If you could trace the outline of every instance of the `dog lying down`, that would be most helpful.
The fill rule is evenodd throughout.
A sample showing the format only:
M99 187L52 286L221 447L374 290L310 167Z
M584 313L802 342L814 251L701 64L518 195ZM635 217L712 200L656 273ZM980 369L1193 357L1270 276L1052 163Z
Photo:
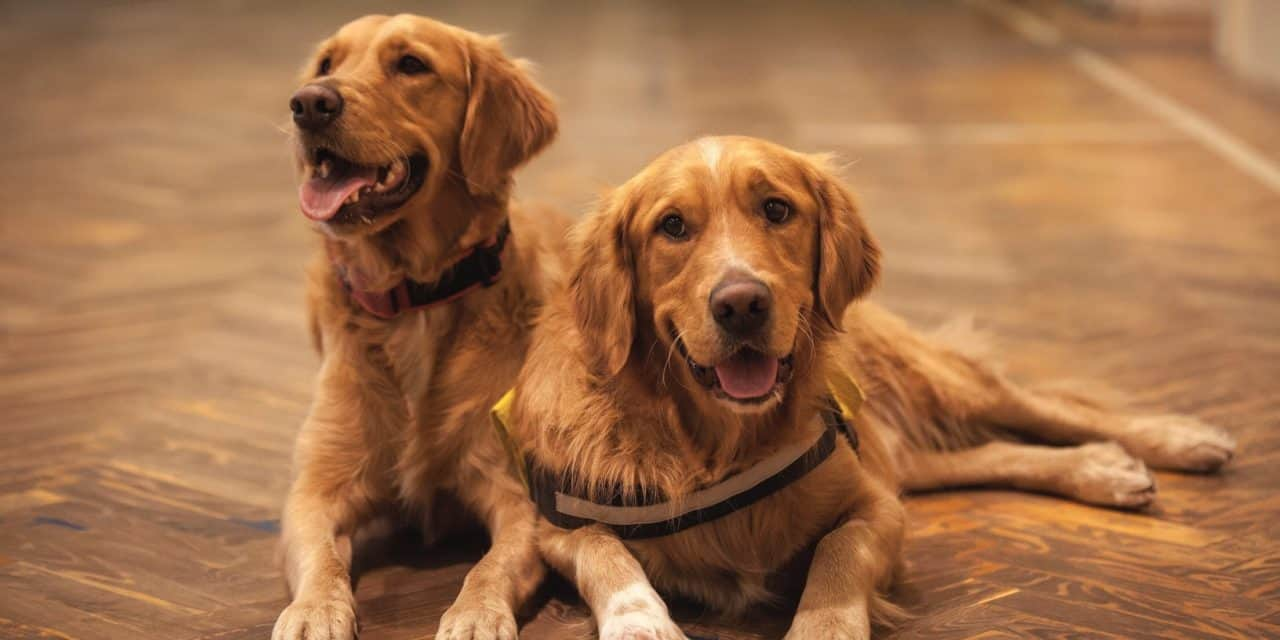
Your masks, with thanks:
M1006 486L1115 507L1142 508L1155 498L1155 485L1146 465L1192 471L1214 471L1231 458L1235 444L1224 432L1185 415L1135 416L1111 412L1082 397L1028 390L974 359L929 341L863 297L878 279L879 251L849 191L831 174L826 157L800 154L758 139L705 138L669 151L602 201L571 233L571 274L567 287L548 297L513 395L495 413L505 418L539 510L538 546L550 565L573 582L594 612L602 639L683 637L657 592L689 597L729 616L800 593L788 639L867 638L873 621L890 622L898 611L883 597L901 560L904 522L900 491L974 485Z
M511 203L512 173L552 141L558 128L553 102L516 61L506 56L496 40L422 17L369 15L349 23L317 47L289 104L296 128L300 207L321 240L311 265L308 294L313 336L322 358L314 399L296 440L293 481L283 513L281 550L292 601L277 617L272 640L350 640L358 635L350 573L354 541L385 520L415 525L432 539L484 525L493 544L468 574L454 604L442 615L436 637L442 640L515 639L515 613L546 573L534 543L535 514L516 475L503 473L506 452L490 426L488 409L515 381L548 280L559 277L566 217Z

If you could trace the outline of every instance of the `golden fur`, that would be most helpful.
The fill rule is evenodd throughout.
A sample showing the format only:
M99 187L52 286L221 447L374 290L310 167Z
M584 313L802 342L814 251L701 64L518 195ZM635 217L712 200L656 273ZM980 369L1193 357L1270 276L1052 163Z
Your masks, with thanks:
M293 601L278 618L272 638L279 640L351 639L356 631L350 568L352 538L363 527L387 515L419 524L428 537L438 537L465 521L478 520L489 530L493 546L468 575L457 600L441 620L438 639L515 638L514 612L542 579L544 569L532 541L534 513L516 477L494 472L505 467L505 452L488 422L487 410L515 381L545 289L558 275L566 219L554 213L509 207L510 172L552 141L558 124L550 98L499 48L498 41L417 16L366 16L349 24L321 44L304 72L304 83L321 83L340 92L346 103L340 119L320 136L325 145L355 162L376 166L413 153L424 153L430 161L422 188L397 209L355 225L318 224L323 245L311 263L308 294L313 330L323 356L312 406L297 438L293 482L284 511L282 550ZM365 312L342 287L335 264L369 291L387 289L406 277L429 283L509 220L513 230L502 255L504 270L498 283L449 302L384 320ZM387 69L406 51L429 61L431 73L405 78ZM306 175L308 132L300 132L299 167Z
M566 531L539 519L539 547L550 565L574 582L596 616L602 638L680 638L657 591L691 597L731 616L759 603L793 598L794 563L809 566L789 638L868 638L872 621L893 619L896 609L883 598L899 560L905 520L899 490L998 483L1115 506L1142 506L1154 495L1151 476L1129 452L1156 464L1187 469L1214 469L1229 458L1234 444L1222 432L1186 417L1131 418L1073 396L1027 391L972 357L914 333L902 321L868 302L853 303L875 283L880 255L851 195L828 170L829 161L750 138L707 138L670 150L602 201L571 233L571 280L548 300L518 383L513 418L518 441L538 463L570 475L585 489L619 482L633 494L657 490L675 498L748 467L788 443L812 437L820 427L813 420L828 372L844 368L870 395L855 425L863 443L858 456L844 446L808 476L748 508L670 536L624 542L600 524ZM760 403L737 404L703 387L677 350L677 335L694 361L713 364L731 355L734 346L718 328L707 303L719 281L742 272L765 283L772 294L771 321L754 346L772 357L792 353L795 374ZM768 198L783 198L794 212L781 224L766 220L761 208ZM663 220L674 212L682 216L688 235L678 240L663 231ZM1072 447L1057 448L1019 443L1014 433Z

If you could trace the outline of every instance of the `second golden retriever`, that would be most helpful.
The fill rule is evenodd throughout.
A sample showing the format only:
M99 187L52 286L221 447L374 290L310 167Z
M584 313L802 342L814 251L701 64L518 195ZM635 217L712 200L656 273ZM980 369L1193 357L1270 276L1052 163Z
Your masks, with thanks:
M301 210L320 234L308 290L314 338L323 355L314 400L296 440L294 477L282 518L282 550L292 601L274 624L273 640L351 640L357 632L350 572L353 539L372 523L386 519L414 524L434 539L476 520L490 531L492 547L468 574L455 603L443 614L436 637L443 640L514 639L516 610L545 574L533 542L534 512L514 475L502 473L506 452L488 424L487 408L515 380L547 282L556 276L566 218L509 204L512 172L554 139L558 124L551 100L495 40L418 16L366 16L349 24L318 46L290 103L297 130Z
M548 300L516 390L510 418L541 511L539 545L550 565L577 585L606 640L684 637L669 617L659 592L690 597L731 615L791 593L801 593L789 639L868 638L872 620L893 618L894 607L882 596L899 562L905 520L898 491L981 484L1045 491L1101 505L1139 507L1154 499L1154 483L1143 462L1177 469L1214 470L1230 458L1235 444L1225 433L1186 416L1124 416L1074 396L1030 391L968 356L923 338L890 313L868 303L853 304L876 283L880 252L850 193L829 171L826 157L803 155L754 138L706 138L669 151L614 192L575 229L569 287ZM832 406L841 405L852 429L835 438ZM1021 436L1062 446L1028 445ZM803 588L784 586L802 576Z

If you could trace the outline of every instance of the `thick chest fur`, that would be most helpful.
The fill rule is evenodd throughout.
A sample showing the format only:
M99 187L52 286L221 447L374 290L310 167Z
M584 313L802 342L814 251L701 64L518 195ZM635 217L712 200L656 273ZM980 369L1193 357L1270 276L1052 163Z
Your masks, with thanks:
M797 578L792 573L805 570L805 563L796 563L851 510L855 501L859 468L851 449L842 444L830 458L803 478L751 506L714 521L666 537L628 542L628 546L641 562L659 590L696 599L731 614L741 611L752 604L777 599L770 585L788 583Z
M373 445L383 450L394 499L416 510L430 510L438 491L463 491L462 481L473 469L491 469L505 458L488 422L488 408L513 384L525 347L525 332L519 331L507 317L467 316L450 307L427 309L399 321L386 337L380 350L393 387L385 391L388 401L402 404L401 424L389 425L393 433Z
M391 375L396 384L396 391L405 404L408 422L404 427L419 426L422 416L430 413L428 404L431 400L428 392L442 356L448 349L445 343L455 316L453 309L446 307L429 309L412 314L401 321L390 333L383 347Z

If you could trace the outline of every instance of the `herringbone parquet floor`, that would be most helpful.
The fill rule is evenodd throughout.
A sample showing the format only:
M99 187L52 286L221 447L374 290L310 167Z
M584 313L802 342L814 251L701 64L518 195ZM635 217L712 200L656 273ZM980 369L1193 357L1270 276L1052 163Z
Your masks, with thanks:
M565 128L555 148L521 175L522 195L575 210L670 145L702 133L750 133L802 148L842 152L886 252L887 279L877 298L924 327L967 313L998 337L998 352L1019 379L1091 379L1121 391L1137 406L1191 412L1227 426L1241 441L1242 457L1221 477L1161 475L1159 509L1140 514L1105 511L1033 495L978 490L911 497L910 569L896 597L918 615L896 637L1264 638L1280 636L1280 427L1280 100L1235 80L1214 64L1204 24L1125 24L1039 1L1012 5L994 1L775 5L727 3L377 3L366 10L418 10L481 31L510 33L509 48L541 63L543 81L560 97ZM339 3L139 3L0 2L0 553L0 638L264 639L285 599L273 551L292 438L307 407L315 360L304 335L301 268L313 242L297 211L283 125L293 74L312 43L366 8ZM366 565L358 589L365 639L428 637L478 548L464 544L428 551L400 539ZM563 586L551 587L525 627L525 638L567 638L586 616ZM691 621L690 631L716 637L775 638L784 618L765 613L740 625Z

